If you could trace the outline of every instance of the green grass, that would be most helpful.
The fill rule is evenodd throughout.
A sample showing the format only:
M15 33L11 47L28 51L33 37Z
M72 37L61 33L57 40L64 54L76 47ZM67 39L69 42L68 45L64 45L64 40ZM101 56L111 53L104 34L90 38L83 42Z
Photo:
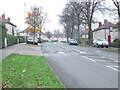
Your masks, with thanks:
M114 49L111 48L107 50L114 51L120 51L120 49Z
M2 61L2 87L5 88L64 88L63 84L60 81L56 76L54 72L53 73L47 62L43 56L36 56L24 55L12 54Z

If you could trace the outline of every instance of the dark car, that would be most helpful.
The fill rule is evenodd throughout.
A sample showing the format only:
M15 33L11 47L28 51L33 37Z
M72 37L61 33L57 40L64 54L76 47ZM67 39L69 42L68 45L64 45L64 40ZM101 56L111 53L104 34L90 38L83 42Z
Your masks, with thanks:
M78 45L78 41L73 39L69 40L69 45Z

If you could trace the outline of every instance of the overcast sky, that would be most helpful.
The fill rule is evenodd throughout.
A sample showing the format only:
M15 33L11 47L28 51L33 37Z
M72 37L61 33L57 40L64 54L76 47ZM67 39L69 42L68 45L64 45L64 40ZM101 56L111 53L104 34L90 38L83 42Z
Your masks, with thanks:
M41 6L42 6L45 12L47 12L48 16L48 20L47 18L48 21L45 26L46 31L50 31L58 29L59 29L61 32L63 27L59 24L59 20L58 15L59 15L63 12L62 11L64 8L67 1L68 0L2 0L0 3L0 14L1 16L4 12L6 16L6 18L9 17L11 18L11 22L16 25L17 25L17 27L21 30L25 29L24 28L24 10L26 14L29 11L30 7L34 5ZM111 18L111 16L107 15L101 15L98 20L102 21L102 23L105 18L109 20L107 21L109 21L113 20ZM113 6L113 3L109 1L112 1L110 0L106 0L108 1L108 5ZM25 7L25 11L24 8L24 4L26 4ZM25 27L27 27L26 24Z

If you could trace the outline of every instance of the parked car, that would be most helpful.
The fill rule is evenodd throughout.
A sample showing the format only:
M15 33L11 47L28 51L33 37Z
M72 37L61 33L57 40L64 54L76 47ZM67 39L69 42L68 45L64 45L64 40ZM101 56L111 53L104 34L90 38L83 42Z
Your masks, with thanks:
M96 39L94 40L93 41L93 47L99 47L97 48L102 47L103 48L104 47L108 48L108 41L104 39Z
M38 45L39 40L37 40L39 39L35 37L35 41L33 35L32 37L27 37L27 44L34 44Z
M78 45L78 44L77 40L72 39L70 40L69 41L69 45Z

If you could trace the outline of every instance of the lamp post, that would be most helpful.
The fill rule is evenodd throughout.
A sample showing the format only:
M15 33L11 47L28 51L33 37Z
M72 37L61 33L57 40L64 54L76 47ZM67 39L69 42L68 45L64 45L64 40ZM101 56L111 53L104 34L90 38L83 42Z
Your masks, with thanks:
M27 4L24 4L24 38L26 43L26 35L25 32L26 34L25 27L25 5Z

